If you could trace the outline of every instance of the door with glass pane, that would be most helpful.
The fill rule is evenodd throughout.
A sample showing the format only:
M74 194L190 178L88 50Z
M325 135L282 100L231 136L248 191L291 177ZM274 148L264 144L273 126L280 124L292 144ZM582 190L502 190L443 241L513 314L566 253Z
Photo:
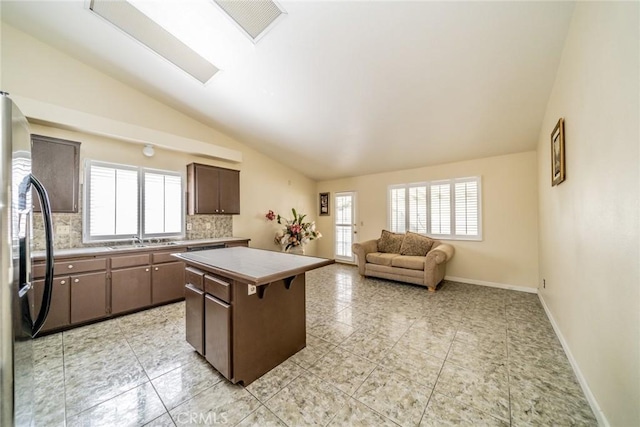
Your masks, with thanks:
M335 258L342 261L354 262L355 260L352 250L352 245L356 240L356 231L355 227L356 223L355 212L355 192L342 192L335 195Z

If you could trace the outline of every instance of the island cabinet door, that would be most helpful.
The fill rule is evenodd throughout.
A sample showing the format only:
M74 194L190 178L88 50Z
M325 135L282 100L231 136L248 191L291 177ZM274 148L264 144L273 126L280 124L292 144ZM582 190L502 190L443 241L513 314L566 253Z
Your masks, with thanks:
M191 284L185 285L185 313L186 341L200 354L205 356L204 337L204 292Z
M207 294L205 297L205 356L208 362L225 377L228 379L232 379L231 370L231 306Z

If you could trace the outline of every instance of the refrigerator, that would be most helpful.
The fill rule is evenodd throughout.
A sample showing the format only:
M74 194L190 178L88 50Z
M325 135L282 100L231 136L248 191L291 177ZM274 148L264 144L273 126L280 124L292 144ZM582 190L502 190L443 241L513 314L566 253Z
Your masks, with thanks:
M31 138L27 121L6 92L0 92L1 145L0 156L0 275L0 426L34 426L34 360L33 339L44 325L51 303L53 271L53 238L51 214L47 192L39 181L31 173ZM46 272L42 303L38 308L34 306L34 291L31 282L32 197L38 197L41 203L45 236Z

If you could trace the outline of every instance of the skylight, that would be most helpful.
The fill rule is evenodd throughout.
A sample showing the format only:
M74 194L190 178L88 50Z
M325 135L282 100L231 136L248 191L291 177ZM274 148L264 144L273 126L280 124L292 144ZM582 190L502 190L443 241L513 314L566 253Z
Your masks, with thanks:
M271 0L91 0L90 9L132 37L203 83L207 82L220 68L213 63L225 66L239 52L232 33L238 34L237 28L255 43L268 32L285 13L278 5Z
M171 4L175 2L153 2L136 0L129 2L122 0L92 0L90 4L91 10L158 54L171 62L201 82L206 83L219 70L214 64L183 41L174 36L175 26L189 29L190 21L182 19L184 14L176 15L174 10L172 19L167 19L167 12L172 11ZM194 1L190 0L188 9L192 14L198 4L206 4L206 0ZM153 18L147 14L152 9L158 16ZM170 22L176 23L172 26Z

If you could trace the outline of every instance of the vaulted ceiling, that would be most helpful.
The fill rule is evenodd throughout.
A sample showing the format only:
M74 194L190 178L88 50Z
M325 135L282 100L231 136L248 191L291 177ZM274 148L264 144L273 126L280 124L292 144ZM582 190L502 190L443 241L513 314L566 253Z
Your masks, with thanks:
M545 108L554 80L573 9L573 2L279 1L286 15L255 44L212 2L202 4L193 0L164 0L165 7L176 7L174 16L191 23L189 33L174 33L179 39L195 43L194 49L222 70L204 85L89 10L85 1L2 1L2 20L169 105L318 180L410 168L535 149Z

